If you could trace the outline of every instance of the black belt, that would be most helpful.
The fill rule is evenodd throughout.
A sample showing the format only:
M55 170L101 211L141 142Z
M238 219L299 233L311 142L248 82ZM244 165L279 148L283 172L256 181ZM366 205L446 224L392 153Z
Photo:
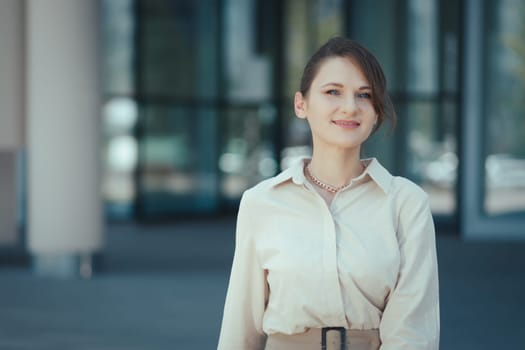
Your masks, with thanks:
M346 350L346 329L343 327L325 327L323 328L322 329L322 339L321 348L322 350L326 350L327 348L327 332L332 331L338 331L340 334L340 343L341 345L340 350Z

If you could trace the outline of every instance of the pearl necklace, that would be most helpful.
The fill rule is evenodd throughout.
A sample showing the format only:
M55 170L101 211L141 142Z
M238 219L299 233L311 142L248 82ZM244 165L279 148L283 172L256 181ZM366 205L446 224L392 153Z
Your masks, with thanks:
M321 181L310 172L310 164L308 164L305 168L305 172L307 176L314 184L323 189L331 193L336 193L349 185L346 184L338 187L325 183Z

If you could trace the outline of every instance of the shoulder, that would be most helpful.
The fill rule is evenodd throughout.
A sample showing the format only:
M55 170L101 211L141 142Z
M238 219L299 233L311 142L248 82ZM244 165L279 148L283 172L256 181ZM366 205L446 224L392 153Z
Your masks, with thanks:
M241 201L251 201L263 198L267 196L272 194L277 188L286 183L293 180L293 175L294 173L292 169L287 169L272 177L265 179L248 189L244 191Z
M275 176L262 181L244 191L239 204L238 215L238 222L250 223L251 231L259 231L256 228L261 226L268 217L267 215L261 215L261 213L267 214L276 211L280 211L282 203L290 203L286 199L286 193L290 191L290 186L285 185L293 180L286 170Z
M406 178L396 176L393 180L393 189L392 193L395 205L401 231L406 231L408 227L428 227L432 226L432 216L428 194L417 184ZM429 232L433 230L428 229Z
M412 181L406 178L398 176L394 176L392 183L392 190L391 195L397 209L396 211L402 220L415 216L421 213L426 213L430 214L430 206L428 194L418 185Z
M404 177L398 176L394 176L392 180L392 195L402 200L407 200L424 201L428 200L428 194L418 185L412 181Z
M244 196L252 196L256 194L259 195L271 192L273 190L280 185L293 180L294 173L294 169L289 168L284 170L280 173L274 176L261 181L252 187L248 189L244 192Z
M415 242L429 242L433 239L435 232L429 198L428 194L418 185L407 178L399 177L394 177L393 182L393 192L397 224L397 236L401 246L408 240Z
M382 166L376 158L370 158L363 161L368 163L367 168L367 172L371 177L383 190L390 197L396 200L399 199L403 199L424 200L427 196L424 190L418 185L412 181L404 177L398 176L393 176L386 168Z

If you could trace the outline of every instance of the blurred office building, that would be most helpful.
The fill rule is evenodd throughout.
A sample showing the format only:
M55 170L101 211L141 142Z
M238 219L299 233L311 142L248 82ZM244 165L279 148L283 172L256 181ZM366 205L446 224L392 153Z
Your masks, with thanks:
M383 65L398 116L397 128L391 133L388 124L367 143L363 157L375 156L393 173L411 178L428 192L439 230L451 230L469 239L525 239L525 12L525 0L380 0L368 1L334 0L119 0L80 1L58 0L1 0L0 11L0 254L22 243L36 256L46 256L46 252L95 253L103 244L103 220L149 221L234 213L244 190L286 168L292 158L310 153L310 135L306 122L294 116L292 102L304 65L317 46L336 34L351 37L369 47ZM85 231L72 233L72 227L85 227Z

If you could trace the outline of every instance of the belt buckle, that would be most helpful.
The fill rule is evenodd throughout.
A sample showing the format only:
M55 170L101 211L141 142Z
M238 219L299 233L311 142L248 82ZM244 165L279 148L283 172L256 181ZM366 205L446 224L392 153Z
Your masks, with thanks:
M340 333L341 345L340 350L346 350L346 331L345 327L323 327L322 330L322 339L321 348L322 350L326 350L327 348L327 343L326 345L327 337L327 332L332 331L337 331Z

